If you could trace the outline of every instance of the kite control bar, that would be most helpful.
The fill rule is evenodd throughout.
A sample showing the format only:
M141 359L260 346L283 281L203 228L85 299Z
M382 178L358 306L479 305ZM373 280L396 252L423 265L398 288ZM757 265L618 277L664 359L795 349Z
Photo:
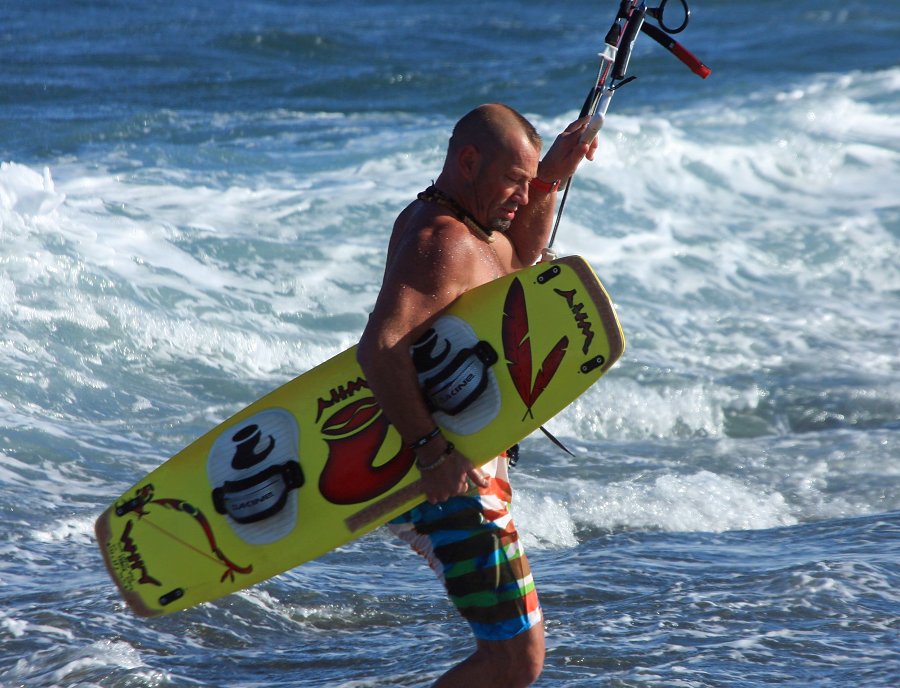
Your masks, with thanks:
M672 37L686 28L690 18L690 10L686 0L677 0L684 12L680 24L670 25L667 20L666 10L669 0L661 0L657 7L648 7L644 0L622 0L615 18L604 40L604 50L599 54L600 64L596 81L585 101L579 117L592 117L581 139L584 144L592 141L604 124L610 102L617 89L634 80L635 76L626 76L633 48L639 34L643 32L667 49L696 74L705 79L712 71ZM571 184L571 178L568 178L548 247L553 245ZM659 26L647 23L648 18L654 20Z

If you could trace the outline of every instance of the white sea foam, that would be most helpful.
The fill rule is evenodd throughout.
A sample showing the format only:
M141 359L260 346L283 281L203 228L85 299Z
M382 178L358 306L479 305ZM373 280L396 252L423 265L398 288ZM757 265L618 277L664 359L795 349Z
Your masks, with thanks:
M15 215L29 217L49 215L65 201L65 195L57 192L49 168L44 167L41 175L26 166L10 162L2 162L0 166L0 213L0 226L12 220Z
M92 546L94 538L94 517L83 517L81 518L68 518L56 521L47 528L33 531L32 536L35 541L46 543L54 543L62 541L76 543L80 546Z
M107 670L110 666L129 670L138 669L145 666L137 649L123 641L108 641L104 640L93 643L84 649L80 656L71 659L52 673L53 679L61 683L77 680L80 675L90 674L93 670L100 669Z
M12 637L17 639L30 635L52 638L54 642L74 641L75 637L74 633L67 629L35 623L25 620L17 618L4 611L0 611L0 627L6 630Z
M151 686L164 685L168 677L164 672L147 669L138 651L131 645L123 641L99 640L79 649L63 649L39 651L30 656L19 659L16 664L4 673L4 678L15 681L20 685L65 686L75 685L87 687L99 686L106 683L111 672L127 672L130 679L140 685Z
M599 154L604 164L582 166L572 195L570 220L560 233L560 248L588 253L603 274L625 274L656 290L683 295L696 291L698 276L708 285L729 292L753 275L755 291L761 282L778 277L790 258L809 260L811 247L841 246L840 254L820 250L812 272L807 264L796 276L816 278L822 269L851 270L861 279L880 276L896 289L896 244L874 210L898 208L894 190L900 183L900 157L894 145L900 116L828 91L822 79L798 100L760 105L771 117L768 136L761 136L758 122L741 114L742 105L717 105L715 115L683 110L674 121L657 117L611 116ZM625 217L602 211L593 215L595 225L584 228L578 206L591 204L591 196L616 210L620 204ZM699 127L718 132L733 131L733 145L721 140L709 146ZM696 275L675 266L688 259L708 268ZM652 226L621 224L631 215L654 220ZM625 235L614 242L590 240L591 235L602 237ZM871 251L873 241L887 251L884 255ZM821 111L819 116L809 117L811 110ZM861 221L866 228L850 229ZM867 77L854 75L853 80L864 81ZM871 185L874 176L882 181Z
M288 197L298 198L296 191L230 189L127 184L114 177L90 176L69 169L77 176L67 183L67 202L36 219L22 212L17 201L6 204L7 273L0 284L0 309L26 329L69 323L88 331L120 331L129 339L115 347L140 352L163 361L186 357L256 375L310 367L352 342L358 328L344 334L312 333L289 322L305 315L330 317L344 305L361 324L372 297L357 299L343 290L358 280L358 269L340 276L303 256L302 248L288 251L298 256L294 267L285 258L273 257L270 266L250 267L246 275L239 255L236 270L180 247L181 240L235 242L256 254L252 237L260 237L260 224L277 231L261 234L276 246L285 240L277 225ZM28 184L34 193L45 193L46 180L17 164L0 182L10 198ZM333 257L326 264L353 264L359 260L359 251L344 242L319 248ZM32 287L46 284L56 291L55 305L32 298ZM51 363L55 355L35 336L26 345L41 351ZM105 383L83 375L71 381L101 387ZM304 201L297 199L294 210L302 209Z
M511 508L511 512L520 529L526 549L537 548L563 548L577 546L576 524L567 504L546 494L540 496L527 490L517 492Z
M706 471L686 475L666 475L646 479L639 477L588 489L580 485L570 487L571 501L578 506L574 513L577 520L595 528L614 529L622 527L671 531L698 531L719 532L731 530L762 529L795 524L797 521L783 496L774 492L760 493L758 487Z
M641 385L640 381L629 380L620 375L612 375L608 379L591 388L557 416L548 425L555 434L588 440L603 439L629 439L669 437L715 437L724 434L723 405L731 400L730 396L712 386L698 383Z
M585 528L613 531L620 529L657 530L675 532L713 532L766 529L794 525L807 513L807 507L768 485L766 472L751 472L718 466L716 471L703 469L671 471L679 462L673 458L671 467L666 468L657 460L625 460L615 457L596 463L585 457L571 459L567 468L535 475L517 472L514 515L529 547L556 549L575 546L578 531ZM534 456L527 456L526 461L534 461Z
M0 610L0 626L10 635L15 638L20 638L24 636L29 625L29 622L11 617L6 613Z

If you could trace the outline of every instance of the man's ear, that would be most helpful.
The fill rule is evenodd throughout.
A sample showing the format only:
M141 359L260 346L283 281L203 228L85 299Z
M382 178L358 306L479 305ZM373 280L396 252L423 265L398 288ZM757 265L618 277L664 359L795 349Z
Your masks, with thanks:
M465 180L472 181L476 178L480 169L481 161L481 155L477 148L470 144L463 147L458 154L457 161L460 173Z

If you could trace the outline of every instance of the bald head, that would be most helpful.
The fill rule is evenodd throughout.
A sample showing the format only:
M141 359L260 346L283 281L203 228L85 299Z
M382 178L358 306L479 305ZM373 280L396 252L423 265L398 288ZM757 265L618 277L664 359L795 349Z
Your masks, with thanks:
M506 105L494 103L479 106L462 117L455 126L448 147L448 159L454 158L464 147L471 145L487 156L493 156L502 149L511 147L510 140L514 137L524 136L536 150L541 151L542 139L532 124L522 115Z

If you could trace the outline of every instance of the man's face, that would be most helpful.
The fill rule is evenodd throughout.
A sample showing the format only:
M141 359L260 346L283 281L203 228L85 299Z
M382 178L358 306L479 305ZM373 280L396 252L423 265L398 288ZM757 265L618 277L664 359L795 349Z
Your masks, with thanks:
M528 182L537 175L539 153L524 136L509 137L508 142L492 160L483 160L475 183L478 200L478 219L493 230L504 232L508 230L520 206L528 204Z

